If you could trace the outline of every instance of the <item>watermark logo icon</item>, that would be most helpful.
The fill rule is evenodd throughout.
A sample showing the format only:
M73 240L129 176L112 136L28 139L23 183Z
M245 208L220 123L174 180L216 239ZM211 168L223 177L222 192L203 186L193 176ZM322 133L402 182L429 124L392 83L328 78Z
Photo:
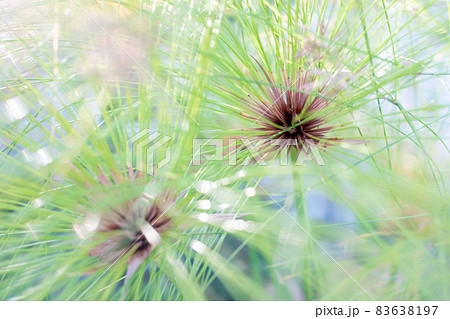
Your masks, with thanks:
M169 163L171 156L171 148L169 142L172 138L168 136L162 136L162 134L157 132L153 132L149 130L143 130L128 140L126 161L129 167L135 167L145 175L147 174L152 175L154 174L155 168L160 168Z

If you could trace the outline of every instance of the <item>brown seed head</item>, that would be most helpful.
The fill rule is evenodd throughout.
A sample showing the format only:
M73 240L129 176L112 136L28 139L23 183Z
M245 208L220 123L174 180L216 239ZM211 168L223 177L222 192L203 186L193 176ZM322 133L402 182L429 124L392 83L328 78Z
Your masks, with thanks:
M264 82L267 81L267 85L258 84L261 80L254 79L260 89L264 91L268 98L255 98L250 95L242 100L250 112L241 114L254 122L249 130L254 132L254 138L264 145L265 152L276 150L279 152L293 149L300 153L305 146L312 145L324 148L329 145L336 144L342 139L328 136L336 127L328 123L338 111L337 107L332 107L333 99L340 91L337 85L332 85L333 76L323 83L319 83L319 77L316 72L299 69L294 79L289 78L285 69L281 73L281 83L277 83L273 74L269 74L259 62L255 60L264 75Z
M138 198L133 198L124 202L119 205L112 204L96 219L94 227L84 224L91 228L95 228L94 232L98 234L108 234L106 240L90 250L89 256L97 256L103 261L109 263L113 263L126 254L131 254L128 263L127 280L132 275L137 268L150 254L161 239L161 234L166 230L172 228L171 219L166 213L174 203L176 198L174 192L170 190L166 190L155 197L145 194ZM98 178L100 184L105 187L117 185L124 182L130 182L140 184L144 186L142 174L139 173L135 176L131 168L129 169L128 176L112 173L114 183L109 180L100 168ZM112 189L113 194L107 194L103 193L91 198L94 201L99 198L110 199L117 195L117 189Z

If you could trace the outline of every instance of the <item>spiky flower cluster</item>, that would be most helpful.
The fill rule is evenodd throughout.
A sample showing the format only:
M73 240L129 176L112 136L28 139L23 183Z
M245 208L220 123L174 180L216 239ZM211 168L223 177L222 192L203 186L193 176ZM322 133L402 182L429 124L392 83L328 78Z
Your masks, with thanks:
M152 196L144 192L142 196L128 200L117 205L113 204L109 205L102 214L87 214L86 222L82 225L76 225L75 230L83 236L83 232L89 231L99 234L107 234L107 239L90 250L89 256L96 256L106 263L114 263L119 259L126 254L131 254L128 260L127 280L131 276L138 267L151 253L161 239L161 235L164 231L173 227L171 220L167 213L174 203L176 198L173 191L166 190L156 196ZM128 176L113 174L114 184L108 179L100 168L98 177L99 183L105 187L112 186L126 181L143 185L143 176L138 172L135 177L132 169L129 169Z
M340 92L339 85L331 85L336 78L332 76L320 84L318 75L315 71L298 69L293 78L289 77L286 70L281 71L281 83L277 83L275 76L264 69L262 65L255 59L263 74L263 79L254 79L259 88L264 92L267 98L257 98L250 96L242 99L250 114L245 112L240 114L253 121L249 130L254 133L254 138L262 144L263 153L274 151L280 152L294 150L299 154L304 148L310 146L325 147L339 143L342 139L328 136L336 127L328 124L337 111L336 107L330 107L334 97ZM263 84L260 82L268 82Z

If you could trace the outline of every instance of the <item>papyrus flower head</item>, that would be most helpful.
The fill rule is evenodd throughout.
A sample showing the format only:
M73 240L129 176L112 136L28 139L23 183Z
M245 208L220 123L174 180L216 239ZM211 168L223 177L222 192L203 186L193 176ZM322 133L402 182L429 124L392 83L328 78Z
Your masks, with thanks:
M262 145L263 153L274 151L280 152L294 150L298 154L305 148L312 146L322 148L337 144L344 139L334 136L336 126L330 123L340 110L338 105L334 105L334 98L339 94L342 87L342 77L338 74L329 74L324 80L318 69L298 68L291 77L285 69L280 72L279 81L273 74L268 71L255 59L260 69L261 78L252 77L261 92L261 96L257 97L250 95L241 99L246 109L240 114L253 122L246 130L251 132L251 136Z
M74 226L77 233L83 237L89 233L106 239L90 250L89 256L95 256L105 263L113 263L124 256L129 256L128 262L127 279L131 276L138 267L151 253L160 242L164 232L173 227L169 211L174 204L176 197L174 191L167 189L155 194L146 190L143 176L139 171L136 175L131 168L127 174L112 173L111 181L100 168L97 178L100 184L107 189L90 196L92 202L101 201L101 212L85 212L86 218L84 224ZM123 191L123 187L116 187L126 183L135 184L142 186L143 191L140 195L124 201L115 201L113 197L120 197L119 191Z

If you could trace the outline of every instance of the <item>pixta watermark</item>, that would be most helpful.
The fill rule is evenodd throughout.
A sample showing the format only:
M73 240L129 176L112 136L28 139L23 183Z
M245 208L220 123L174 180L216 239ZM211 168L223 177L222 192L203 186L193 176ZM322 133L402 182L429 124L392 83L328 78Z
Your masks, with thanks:
M266 166L275 163L281 166L294 165L302 165L307 161L311 161L320 166L326 165L318 146L314 141L304 141L300 148L296 139L256 141L250 138L196 138L192 140L192 147L191 160L192 166L199 166L211 161L220 161L227 165L233 166L238 165L242 166L253 165ZM128 140L127 155L127 163L145 173L153 175L155 169L159 169L168 164L171 160L173 154L172 149L173 138L157 132L152 132L148 130L143 130ZM295 157L290 156L291 153L295 154ZM289 152L288 149L294 150L294 152Z

